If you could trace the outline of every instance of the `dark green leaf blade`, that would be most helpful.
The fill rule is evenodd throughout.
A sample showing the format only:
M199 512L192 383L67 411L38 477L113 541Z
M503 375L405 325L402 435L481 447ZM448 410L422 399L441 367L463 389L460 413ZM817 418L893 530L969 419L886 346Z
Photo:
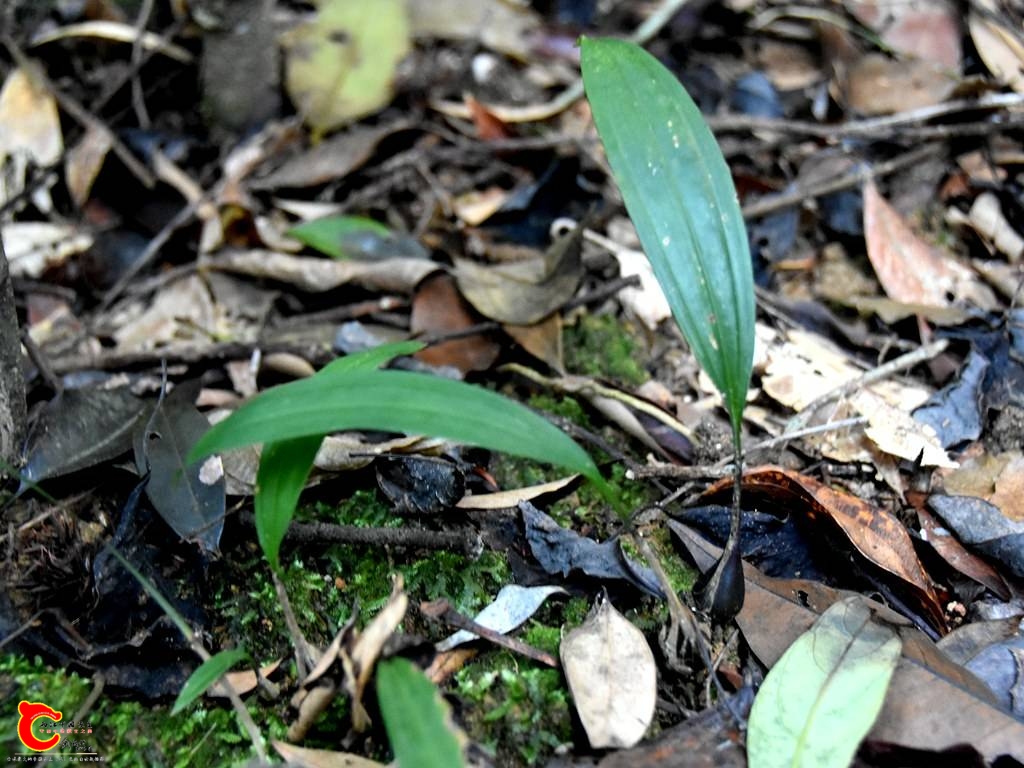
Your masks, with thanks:
M458 742L446 720L446 714L439 693L426 677L406 659L398 657L378 663L376 686L379 704L387 733L398 764L403 768L461 768L464 763Z
M281 571L279 558L280 548L293 516L296 504L310 472L322 439L322 435L313 435L266 443L263 448L258 468L254 506L255 525L260 546L271 567L276 571Z
M290 439L266 443L261 453L257 477L254 510L257 536L265 556L273 569L280 571L279 552L293 515L298 499L309 475L323 436L315 434ZM315 377L322 378L345 375L353 371L374 369L401 355L411 355L425 346L414 340L383 345L336 359L320 370Z
M246 657L246 651L241 648L235 648L222 651L216 654L199 666L189 677L179 694L174 704L171 712L172 716L179 713L209 689L225 673L240 660Z
M356 370L341 376L318 376L276 387L247 403L227 419L211 428L192 451L195 457L252 444L355 429L368 429L427 434L558 465L588 477L604 492L609 491L591 457L561 430L520 404L482 388L424 374L387 370Z
M747 235L729 170L715 140L698 109L675 77L641 47L623 41L582 39L582 75L595 122L615 178L646 253L677 320L698 361L722 393L735 429L739 426L752 366L755 315L752 270Z

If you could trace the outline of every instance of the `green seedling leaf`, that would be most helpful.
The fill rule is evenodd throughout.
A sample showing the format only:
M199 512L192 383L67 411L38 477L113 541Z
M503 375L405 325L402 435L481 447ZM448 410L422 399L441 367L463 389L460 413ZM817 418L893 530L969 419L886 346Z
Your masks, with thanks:
M246 650L240 648L223 650L213 656L198 667L189 677L179 694L172 708L171 715L175 716L201 696L238 662L247 656Z
M254 510L257 537L267 560L275 571L280 571L280 547L292 519L297 502L311 470L325 432L287 439L270 441L265 444L261 454L257 476ZM380 346L363 352L345 356L333 361L318 372L314 378L326 379L362 370L372 370L401 355L410 355L422 349L424 345L414 340Z
M370 218L355 216L333 216L314 220L300 224L290 229L287 234L304 244L336 259L352 258L352 254L345 247L347 240L353 236L368 233L384 238L390 237L391 233L387 227Z
M581 43L583 80L595 122L615 178L643 246L674 315L697 360L722 393L736 433L739 427L752 367L755 313L752 269L746 232L729 169L699 110L675 77L651 55L630 42L584 38Z
M853 597L836 603L820 616L810 630L799 637L770 671L757 695L750 715L748 735L748 758L751 768L797 768L846 768L881 710L889 684L901 653L901 641L893 629L874 620L869 602L859 597Z
M561 430L520 404L477 386L424 374L387 370L360 370L325 376L321 375L273 388L246 404L228 418L211 428L193 449L194 458L251 444L319 435L342 430L365 429L426 434L554 464L585 475L610 499L612 494L589 455Z
M376 675L376 688L382 717L397 763L402 768L459 768L464 765L460 746L451 726L447 709L437 690L423 674L407 659L397 657L378 663Z

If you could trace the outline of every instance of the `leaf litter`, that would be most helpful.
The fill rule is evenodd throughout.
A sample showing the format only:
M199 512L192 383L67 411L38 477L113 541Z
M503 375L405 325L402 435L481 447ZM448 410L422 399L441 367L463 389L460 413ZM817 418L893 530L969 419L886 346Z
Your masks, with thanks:
M754 4L720 3L681 13L677 3L621 3L612 14L591 3L459 6L414 2L368 15L333 3L253 2L251 30L215 3L160 2L138 19L112 1L46 9L16 0L0 105L3 239L25 343L7 368L25 371L34 423L17 461L23 488L6 509L4 652L104 674L110 688L139 701L171 703L195 665L143 592L102 548L115 544L217 648L261 648L246 684L274 703L257 707L260 728L301 725L277 751L307 762L349 760L378 716L370 687L378 660L399 654L426 668L444 635L406 605L436 599L550 655L560 646L566 679L540 678L538 662L473 643L475 657L448 655L445 691L462 702L463 737L502 764L542 763L560 750L575 760L602 746L605 764L631 764L663 743L697 759L755 757L757 736L736 726L748 709L782 712L744 683L799 649L799 636L832 610L870 617L863 626L899 636L902 647L877 720L843 747L865 765L882 764L878 744L926 765L909 750L971 750L979 765L1019 752L1020 454L1024 424L1020 290L1021 213L1015 183L1021 51L1013 8L977 2L962 19L946 4L849 2L794 15ZM661 580L628 542L649 536L674 591L686 598L692 577L664 535L667 515L695 521L710 539L724 532L713 481L725 475L722 401L668 323L666 299L622 214L579 82L577 34L638 38L681 79L714 126L744 207L781 206L748 220L755 280L762 288L754 378L747 396L748 496L757 503L743 525L746 597L735 641L709 625L662 657ZM294 523L363 528L374 546L284 542L281 572L323 669L303 687L284 658L294 631L252 553L251 503L258 449L195 466L185 458L208 421L194 403L237 403L362 345L418 336L430 346L391 365L471 379L527 402L591 447L630 508L621 520L583 484L459 443L363 430L326 437ZM612 343L589 350L596 368L573 371L581 318L593 314L639 330L632 354L646 378L669 393L655 417L621 376ZM481 558L452 564L429 542L451 531L485 542ZM946 344L937 354L869 381L882 364L938 338ZM800 688L808 660L769 671L769 680ZM685 548L703 571L719 554L692 532ZM253 49L253 68L238 65L226 43L235 33ZM232 77L266 77L231 109ZM355 234L315 226L326 215L365 223ZM140 743L97 735L100 750L130 754ZM584 224L561 243L552 234L563 216ZM921 144L936 150L930 164L905 162ZM392 547L392 529L415 535L416 547ZM176 385L158 406L160 365ZM612 595L589 619L582 614L604 588ZM386 572L403 571L408 587L393 590ZM571 729L568 693L586 734ZM653 716L666 730L645 738ZM709 678L703 658L720 660Z

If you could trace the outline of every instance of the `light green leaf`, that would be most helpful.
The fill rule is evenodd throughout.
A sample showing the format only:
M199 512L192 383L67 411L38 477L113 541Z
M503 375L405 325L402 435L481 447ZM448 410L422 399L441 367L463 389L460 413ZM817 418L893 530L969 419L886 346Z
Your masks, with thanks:
M257 477L254 507L255 522L258 540L265 555L273 570L280 571L280 548L293 516L301 492L304 487L324 434L313 434L284 440L267 442L261 453ZM414 341L405 341L381 346L339 358L326 366L317 373L315 378L327 378L360 370L372 370L399 356L411 354L423 348L424 344Z
M287 90L299 113L316 133L326 132L376 111L386 105L392 97L393 81L397 65L410 49L410 30L405 0L377 0L372 3L360 3L349 0L320 0L314 21L299 25L282 36L285 57Z
M376 687L380 709L397 764L402 768L461 768L464 764L458 741L449 724L446 708L437 690L423 674L406 659L398 657L378 663L376 675Z
M351 258L351 254L346 250L346 240L354 235L369 233L386 238L392 234L386 226L370 218L357 216L332 216L302 223L292 228L286 233L304 244L336 259Z
M179 713L202 695L233 666L248 655L243 648L235 648L222 651L213 656L198 667L189 677L178 696L171 711L172 716Z
M755 313L752 271L747 235L729 170L713 136L698 109L675 77L641 47L625 41L582 39L582 77L595 122L615 178L644 249L675 316L697 360L723 394L734 428L738 432L752 367Z
M389 370L359 370L325 376L320 375L267 390L208 431L193 449L193 458L255 443L297 438L343 430L368 429L431 435L554 464L589 477L606 496L611 494L590 456L562 431L521 404L477 386L424 374Z
M799 637L770 671L757 695L750 715L747 748L750 768L846 768L881 710L889 683L901 654L901 640L890 626L873 621L869 600L853 596L835 604L819 617L810 630Z

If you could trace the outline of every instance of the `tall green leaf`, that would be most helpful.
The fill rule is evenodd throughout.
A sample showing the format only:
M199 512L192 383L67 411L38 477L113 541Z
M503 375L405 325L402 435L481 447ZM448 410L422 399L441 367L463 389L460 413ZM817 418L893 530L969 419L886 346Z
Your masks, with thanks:
M635 44L616 40L582 39L582 71L586 94L610 165L644 249L676 319L697 360L723 394L737 435L752 368L755 314L752 269L746 232L729 169L713 136L698 109L676 78L652 56Z
M288 439L266 442L261 453L257 477L254 507L255 522L259 543L271 567L280 572L280 548L291 521L301 492L304 487L325 432ZM316 374L316 378L323 379L346 374L360 370L372 370L401 355L413 354L424 346L421 342L407 341L383 345L358 353L350 354L332 361Z
M464 764L458 741L450 727L444 705L437 690L424 675L406 659L397 657L378 663L376 688L384 724L398 765L402 768L461 768Z
M313 436L341 430L367 429L426 434L555 464L580 473L592 480L607 495L611 494L590 456L562 431L521 404L477 386L424 374L389 370L358 370L336 375L316 376L269 389L208 431L192 450L194 458L251 444Z

